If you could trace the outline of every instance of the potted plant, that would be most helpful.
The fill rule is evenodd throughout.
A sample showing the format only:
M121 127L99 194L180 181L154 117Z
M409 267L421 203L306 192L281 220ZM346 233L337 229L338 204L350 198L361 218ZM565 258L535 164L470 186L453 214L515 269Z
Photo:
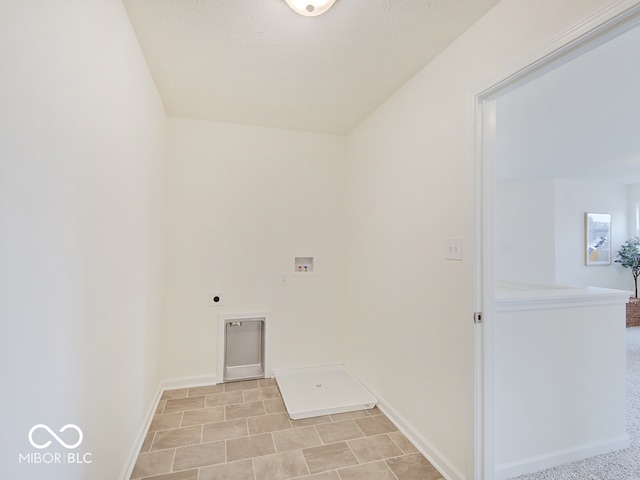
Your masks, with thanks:
M635 296L631 298L627 306L627 318L626 322L627 326L640 326L640 299L638 299L638 278L640 275L640 237L635 237L623 243L617 253L616 263L620 263L624 268L630 268L634 280L635 292Z

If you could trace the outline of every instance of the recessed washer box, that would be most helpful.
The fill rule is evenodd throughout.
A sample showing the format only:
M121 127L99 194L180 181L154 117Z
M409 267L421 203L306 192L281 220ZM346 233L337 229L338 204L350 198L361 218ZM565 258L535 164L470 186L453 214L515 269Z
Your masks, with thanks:
M294 273L298 273L302 274L306 273L310 274L314 272L314 256L308 256L306 257L295 257L294 262Z
M218 316L219 327L218 350L218 378L223 382L229 382L261 378L265 378L268 372L267 351L267 334L268 314L222 314Z

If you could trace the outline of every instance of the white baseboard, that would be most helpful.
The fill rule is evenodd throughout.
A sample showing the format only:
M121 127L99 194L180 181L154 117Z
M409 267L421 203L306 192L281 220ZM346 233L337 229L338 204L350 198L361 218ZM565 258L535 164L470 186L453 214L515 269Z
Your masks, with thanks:
M144 418L144 420L138 432L134 443L130 451L120 477L121 480L129 480L133 471L137 458L149 428L154 415L163 393L163 389L159 386L150 405Z
M217 375L205 375L198 376L168 379L161 381L146 414L142 425L139 430L134 443L128 456L122 472L120 476L120 480L129 480L134 469L137 458L163 394L167 390L195 387L218 384L218 379Z
M438 450L428 441L408 422L392 407L382 400L381 397L374 393L379 398L378 407L389 419L425 457L443 476L447 480L464 480L465 476Z
M630 443L629 437L625 434L623 436L605 440L600 442L593 442L570 448L556 451L546 454L525 459L520 461L497 465L496 468L495 480L502 480L521 475L536 472L557 466L585 459L593 456L611 452L629 447Z
M163 391L168 390L184 388L190 388L202 386L213 385L219 383L217 375L214 374L210 375L205 375L167 379L160 382L160 387Z

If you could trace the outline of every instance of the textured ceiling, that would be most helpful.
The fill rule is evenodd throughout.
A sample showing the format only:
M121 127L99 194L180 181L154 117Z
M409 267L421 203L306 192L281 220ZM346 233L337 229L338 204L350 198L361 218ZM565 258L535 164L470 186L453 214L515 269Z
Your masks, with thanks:
M330 11L318 17L303 17L293 12L283 0L123 0L167 111L169 115L200 119L341 134L346 134L500 0L337 0Z

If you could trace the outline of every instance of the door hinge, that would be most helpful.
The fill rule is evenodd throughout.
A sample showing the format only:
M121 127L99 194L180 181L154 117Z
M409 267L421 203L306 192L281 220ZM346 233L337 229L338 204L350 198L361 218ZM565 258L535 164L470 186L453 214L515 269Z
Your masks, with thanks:
M482 312L474 312L474 323L477 324L482 324L483 320L483 317Z

